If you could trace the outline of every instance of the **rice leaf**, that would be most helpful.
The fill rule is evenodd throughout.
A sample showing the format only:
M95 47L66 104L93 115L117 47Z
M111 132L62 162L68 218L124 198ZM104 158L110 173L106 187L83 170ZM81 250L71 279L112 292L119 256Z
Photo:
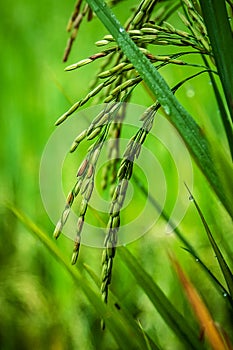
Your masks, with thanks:
M122 248L118 248L118 254L129 270L130 270L137 282L144 291L167 324L174 332L181 341L186 345L188 349L193 349L200 350L203 348L198 338L197 331L190 326L187 319L184 318L176 309L158 286L143 268L139 263L135 257L125 248L121 247Z
M110 290L109 293L112 300L113 298L114 305L120 308L120 312L124 314L125 317L129 323L131 327L135 329L137 332L141 332L144 338L146 346L152 350L160 350L160 349L157 344L155 344L153 340L151 338L142 327L140 323L136 323L135 321L129 313L124 306L123 302L119 302L118 298L117 297L114 293L114 292ZM83 263L84 268L98 287L100 287L101 284L99 278L90 266L84 263L84 265Z
M222 190L221 185L210 154L209 145L199 126L196 123L189 113L185 110L174 96L166 82L156 69L130 38L126 31L103 0L87 0L88 3L104 25L115 39L123 52L133 65L147 85L156 97L158 101L162 106L167 115L168 119L172 122L182 137L193 156L196 162L211 185L216 194L232 217L233 217L233 209L231 203L226 198Z
M213 350L230 350L230 348L224 340L221 334L215 324L206 306L196 290L186 276L178 262L173 256L171 260L174 267L180 280L191 306L200 324L201 328L204 332L204 334L211 345Z
M200 3L202 10L203 17L206 25L207 30L212 47L214 57L221 81L232 120L233 120L233 67L232 63L233 53L233 38L230 25L226 8L226 2L223 0L200 0Z
M213 74L210 70L209 73L209 75L213 88L220 113L222 121L225 131L228 142L228 144L231 154L232 159L233 157L233 151L232 132L232 124L225 108L223 100L217 85ZM209 67L208 61L204 55L202 55L203 60L206 66Z
M124 317L122 313L118 312L113 304L109 303L108 307L104 304L99 296L76 268L69 263L52 240L47 236L45 232L41 229L31 220L16 208L12 205L8 205L9 209L28 230L38 239L44 244L49 251L56 259L69 273L77 284L80 289L85 295L97 312L99 317L104 319L107 327L118 344L119 348L127 350L132 348L135 349L141 349L145 348L145 342L144 337L141 331L136 331L128 321L128 319Z
M233 301L233 275L222 254L212 234L208 225L200 208L198 204L190 191L186 185L195 206L201 219L208 237L215 254L217 259L223 275L227 284L231 298L231 304Z
M232 308L233 306L233 301L228 291L221 283L213 273L207 266L196 251L194 247L191 244L185 237L185 236L182 232L179 227L176 226L166 213L163 208L161 208L159 204L153 196L149 193L147 193L147 191L142 183L138 177L134 174L133 179L136 182L137 186L150 202L154 208L158 211L166 222L169 222L169 225L172 229L176 235L179 240L181 241L184 246L182 248L186 251L190 253L193 258L197 261L199 265L207 275L213 283L214 285L221 294L227 297L231 305Z
M152 348L149 340L148 337L141 324L139 320L138 322L139 326L141 329L142 333L143 333L146 345L146 350L152 350ZM160 349L158 348L157 348L158 350Z

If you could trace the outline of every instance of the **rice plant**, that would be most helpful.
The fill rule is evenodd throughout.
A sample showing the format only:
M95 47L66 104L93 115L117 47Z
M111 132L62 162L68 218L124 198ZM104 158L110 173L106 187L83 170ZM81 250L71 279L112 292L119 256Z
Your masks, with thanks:
M63 59L64 63L69 60L78 42L86 39L79 33L83 26L88 34L88 22L104 25L108 32L93 45L93 54L67 66L65 70L81 77L90 66L96 64L97 71L85 96L76 102L57 119L56 126L62 125L92 104L101 104L101 110L97 112L84 130L79 130L70 147L75 166L79 153L83 158L79 164L54 232L56 240L69 222L72 211L76 211L77 221L73 232L74 242L71 264L78 264L78 269L72 267L57 247L39 227L11 204L10 209L19 220L42 241L73 278L77 288L85 294L89 303L93 305L99 318L98 333L103 329L111 334L111 346L104 343L103 348L122 349L232 349L232 328L233 286L232 263L232 189L231 178L233 149L232 144L232 110L233 73L232 69L233 45L231 22L233 3L229 1L202 1L182 0L162 1L146 0L126 6L124 1L110 1L106 4L101 0L77 0L67 26L69 36ZM172 220L171 202L175 200L175 191L169 193L164 205L151 193L137 166L146 143L156 157L160 157L160 150L157 143L150 139L153 130L157 127L160 113L174 126L191 156L194 169L194 188L190 189L188 184L182 184L187 193L182 200L190 204L191 213L187 224L178 224ZM121 230L134 210L126 207L131 187L149 203L153 213L159 213L159 219L154 228L155 232L164 232L163 225L168 225L175 242L162 245L164 252L160 253L166 260L164 267L157 265L158 257L146 257L151 248L155 254L156 247L150 248L158 242L147 235L140 241L122 248ZM96 227L103 227L106 236L102 238L102 259L95 258L95 265L102 268L101 278L93 269L84 255L80 264L78 259L89 220L88 213L95 222ZM133 132L125 130L131 103L135 103L143 93L146 97L146 105ZM204 101L200 101L193 90L194 98L188 99L186 92L189 86L198 86L200 81L202 91L208 90L214 100L213 115L205 113ZM93 192L98 188L108 201L108 212L104 213L92 207ZM122 24L113 13L114 9L127 8L127 17ZM158 268L167 272L162 275L167 282L167 291L162 290L163 279L158 282L155 278ZM132 300L127 301L121 290L121 279L124 291L131 293ZM178 261L188 261L195 276ZM156 187L162 186L157 179L151 166L152 177ZM202 241L208 254L206 258L197 242ZM169 82L169 73L174 71L178 80ZM99 176L99 163L102 156L106 157ZM171 163L166 163L166 177L172 167ZM216 122L222 136L217 140ZM129 226L129 230L141 230L139 226ZM79 151L83 145L89 145L85 152ZM135 296L130 290L135 284ZM216 303L221 304L222 311L216 307ZM208 222L211 218L213 222L211 229ZM127 134L127 143L121 143ZM145 211L143 220L149 220ZM201 195L203 187L207 194ZM138 315L133 313L139 307ZM107 144L107 154L103 153ZM170 182L174 185L172 174ZM169 281L169 272L173 277ZM210 298L206 293L209 288Z

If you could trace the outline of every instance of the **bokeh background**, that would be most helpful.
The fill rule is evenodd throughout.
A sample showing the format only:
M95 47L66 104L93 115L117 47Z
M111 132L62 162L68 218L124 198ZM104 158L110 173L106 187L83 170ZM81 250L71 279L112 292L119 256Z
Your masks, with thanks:
M19 349L118 349L107 331L100 332L98 315L69 275L39 241L26 230L5 207L5 203L12 203L27 215L46 232L51 239L54 226L45 210L40 196L39 177L40 160L46 143L54 129L56 120L71 104L84 96L88 91L88 87L94 76L98 63L90 65L82 70L73 72L64 72L65 67L62 58L68 35L65 30L67 22L74 5L73 1L64 2L51 0L36 2L25 0L14 1L10 0L6 3L1 2L0 40L1 46L1 75L0 104L1 118L0 137L1 141L0 206L0 349L8 350ZM194 317L184 301L181 288L170 265L167 253L168 248L173 250L196 284L208 305L214 309L216 322L225 322L228 317L227 306L200 269L173 234L165 235L165 224L161 218L147 234L128 246L176 306L188 317ZM184 349L173 333L168 329L147 298L136 285L134 280L121 261L116 257L114 265L112 288L128 307L129 311L140 320L147 331L159 340L163 349ZM177 94L178 97L207 133L218 138L218 142L221 147L226 147L226 142L208 76L202 76L188 84ZM233 244L229 219L196 166L193 163L194 175L193 191L205 213L206 219L216 234L217 241L223 249L231 254ZM180 226L187 237L214 273L221 279L220 272L197 214L191 205ZM94 42L100 39L107 32L95 18L92 23L82 26L68 63L73 63L97 52ZM101 267L101 249L82 246L78 267L84 273L82 263L87 262L100 277ZM185 76L190 68L176 67L164 70L164 75L171 86ZM73 242L63 235L56 243L66 256L71 256ZM144 88L137 90L133 101L146 106L153 101ZM172 202L177 189L172 192L173 181L168 162L166 176L170 190L169 195ZM115 10L123 22L127 15L123 4ZM143 197L138 196L134 205L140 204ZM133 2L129 0L126 5L130 8ZM152 153L156 151L151 140ZM188 201L188 193L183 200Z

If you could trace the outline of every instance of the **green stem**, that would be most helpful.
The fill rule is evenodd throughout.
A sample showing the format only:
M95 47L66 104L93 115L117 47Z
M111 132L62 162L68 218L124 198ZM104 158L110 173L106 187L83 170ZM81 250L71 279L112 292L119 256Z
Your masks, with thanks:
M232 133L232 124L230 118L229 118L223 102L222 97L220 93L214 77L212 72L210 70L209 72L209 76L212 84L216 99L221 116L222 121L225 131L229 147L232 159L233 159L233 152ZM209 64L205 56L203 54L202 56L203 60L206 66L210 69Z
M206 25L212 48L217 68L221 80L232 121L233 119L233 66L232 62L233 58L233 38L226 8L224 0L200 0L200 3L202 10L203 17Z
M103 0L87 0L88 3L104 25L116 40L119 46L138 72L164 109L170 121L176 128L181 135L183 139L193 156L196 162L211 185L213 189L229 213L229 214L233 216L233 209L231 205L224 195L221 184L214 167L214 163L211 158L208 142L204 136L200 128L191 116L181 105L175 97L166 82L156 69L131 39L115 16L107 6Z

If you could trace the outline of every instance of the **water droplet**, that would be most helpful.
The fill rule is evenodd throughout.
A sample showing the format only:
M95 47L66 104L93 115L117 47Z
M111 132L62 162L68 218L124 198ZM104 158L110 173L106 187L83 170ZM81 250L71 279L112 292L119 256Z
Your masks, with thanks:
M223 294L223 297L227 297L227 293L225 291Z
M168 105L164 105L166 106L163 106L165 112L168 116L170 113L170 107Z
M123 27L120 27L119 29L120 33L123 33L125 31Z
M195 91L194 90L190 88L190 90L189 88L186 92L187 97L191 98L195 96Z
M189 198L190 201L193 201L194 199L192 195L190 195Z
M195 259L197 263L198 261L199 263L199 259L198 258Z
M173 233L174 227L170 225L170 224L169 222L166 226L165 232L168 236L169 235Z

